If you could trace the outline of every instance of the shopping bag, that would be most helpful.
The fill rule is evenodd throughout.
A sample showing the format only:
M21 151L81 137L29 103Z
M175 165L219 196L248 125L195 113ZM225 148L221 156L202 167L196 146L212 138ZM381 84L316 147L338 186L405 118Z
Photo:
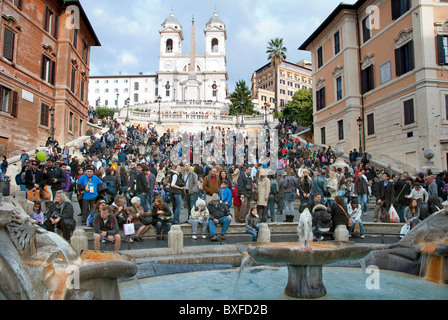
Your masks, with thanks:
M127 224L123 224L123 231L125 236L130 236L135 234L135 227L134 223L125 223Z
M393 223L399 223L400 221L400 219L396 210L392 204L389 210L390 222Z
M45 185L42 192L42 199L44 200L48 200L52 201L52 196L51 187L50 187L47 185Z
M37 200L41 200L39 192L39 189L35 190L29 190L27 193L27 200L33 202Z
M410 225L408 224L404 224L402 228L401 229L400 234L400 238L403 238L410 230Z

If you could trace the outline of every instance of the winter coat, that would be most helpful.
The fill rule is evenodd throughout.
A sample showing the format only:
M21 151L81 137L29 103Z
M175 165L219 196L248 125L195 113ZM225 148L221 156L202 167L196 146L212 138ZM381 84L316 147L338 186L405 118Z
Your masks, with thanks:
M269 180L266 176L264 179L259 179L258 182L258 196L257 205L262 206L267 206L269 194L270 194L270 178Z

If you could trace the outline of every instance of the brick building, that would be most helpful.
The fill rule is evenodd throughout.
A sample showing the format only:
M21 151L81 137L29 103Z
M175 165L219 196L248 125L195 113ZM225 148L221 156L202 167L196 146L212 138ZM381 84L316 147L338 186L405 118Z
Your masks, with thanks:
M424 151L431 150L435 153L434 164L442 170L448 168L448 0L359 0L354 4L341 3L334 10L298 49L311 51L313 64L314 120L315 142L335 147L342 146L346 153L360 146L374 157L384 155L400 161L418 170L425 164Z
M0 151L9 157L19 154L21 149L30 150L43 145L51 133L52 123L54 123L54 138L62 145L85 134L87 120L90 47L101 45L79 1L47 0L10 0L1 2L0 14L1 18L0 37ZM51 114L54 109L54 122Z

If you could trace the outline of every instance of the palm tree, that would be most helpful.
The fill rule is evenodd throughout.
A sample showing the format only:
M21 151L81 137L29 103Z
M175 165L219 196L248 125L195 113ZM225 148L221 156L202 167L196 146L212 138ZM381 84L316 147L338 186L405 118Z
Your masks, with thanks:
M283 39L279 38L276 38L269 41L266 53L268 54L268 58L271 62L271 66L274 67L275 77L274 84L275 82L275 118L278 118L278 88L277 90L278 82L278 68L282 61L286 59L286 55L287 49L283 43Z

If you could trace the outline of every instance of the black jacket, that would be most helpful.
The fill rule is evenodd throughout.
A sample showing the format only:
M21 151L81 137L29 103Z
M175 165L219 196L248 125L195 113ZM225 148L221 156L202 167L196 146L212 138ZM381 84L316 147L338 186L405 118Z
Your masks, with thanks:
M227 205L226 205L220 201L216 205L212 202L211 200L207 206L208 211L209 209L209 213L210 219L219 219L226 216L231 215L231 213Z
M38 184L41 189L44 185L43 173L39 170L37 169L35 173L32 169L30 169L26 171L25 176L25 181L26 189L29 190L33 189L34 188L34 184Z
M251 175L247 176L245 172L241 172L238 178L237 184L238 186L238 191L237 195L240 196L244 195L246 198L250 198L252 195L252 180L250 176Z
M51 187L53 192L58 190L62 190L62 183L66 181L66 176L62 169L58 167L50 168L46 167L48 168L45 168L46 172L47 173L43 174L43 179L45 180L45 184ZM53 183L53 179L57 179L55 183Z
M114 235L119 233L117 232L119 232L117 219L113 213L109 214L108 218L105 223L102 217L101 218L101 213L98 213L94 216L93 223L94 232L98 234L103 233L101 232L106 231L107 235Z

